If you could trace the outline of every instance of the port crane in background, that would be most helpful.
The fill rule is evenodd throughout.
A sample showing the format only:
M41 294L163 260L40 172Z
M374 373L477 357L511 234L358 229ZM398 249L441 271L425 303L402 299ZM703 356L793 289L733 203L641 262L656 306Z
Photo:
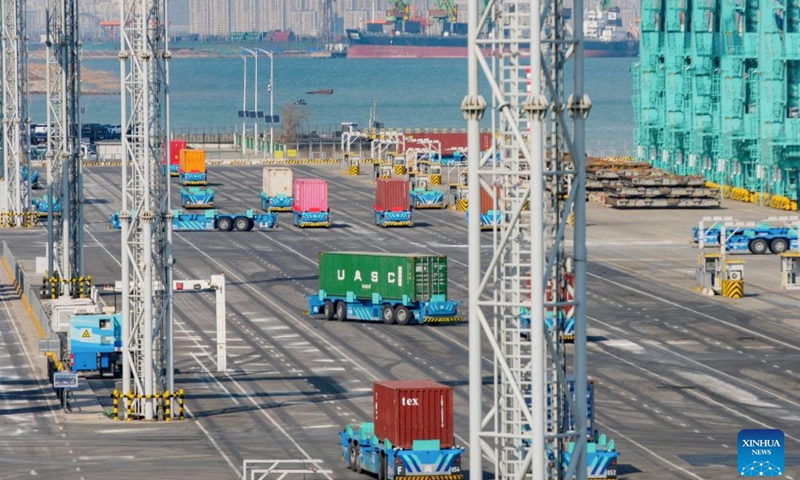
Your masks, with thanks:
M444 24L457 22L458 18L458 7L450 0L437 0L437 9L428 9L428 16L432 19L436 20L442 23L444 29Z
M479 215L469 215L469 366L470 472L490 472L493 479L587 479L587 405L585 172L585 122L592 104L583 89L583 0L574 0L574 25L570 30L563 20L563 0L499 0L486 4L491 12L479 12L480 0L468 2L469 47L468 66L468 90L461 107L468 126L468 162L469 208L480 205L482 190L490 191L501 221L490 239L482 237ZM568 355L557 328L546 328L545 312L555 306L574 308L575 332L573 355ZM480 123L488 108L491 117L493 148L480 152ZM573 251L567 251L565 232L570 212L574 213ZM520 321L523 308L531 312L530 338L524 338ZM493 29L493 39L483 36L490 18L503 18L503 29ZM493 380L484 387L483 358L493 359ZM571 299L564 287L568 272L574 276L574 292ZM481 73L489 83L490 97L486 98L480 93ZM492 352L482 353L483 343L488 343ZM491 253L482 250L482 243L489 243ZM565 379L574 378L574 392ZM565 68L567 62L573 63L571 71Z
M386 13L386 21L395 23L404 21L410 19L410 10L411 0L388 0L389 8Z

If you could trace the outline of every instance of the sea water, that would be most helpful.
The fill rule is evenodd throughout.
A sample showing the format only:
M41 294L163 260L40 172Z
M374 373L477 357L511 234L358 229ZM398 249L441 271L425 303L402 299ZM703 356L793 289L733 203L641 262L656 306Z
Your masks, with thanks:
M354 122L363 127L368 124L371 107L375 104L377 120L389 128L463 129L467 126L460 110L460 104L467 91L467 59L340 59L276 57L273 63L273 92L272 113L279 116L285 107L304 110L306 131L333 132L343 122ZM254 62L252 56L247 58L246 98L244 98L244 61L242 57L178 57L170 62L171 123L173 131L231 132L241 128L242 122L238 115L240 109L254 109ZM585 88L593 104L587 123L587 152L593 155L628 155L632 153L633 135L632 82L630 67L637 59L627 58L590 58L585 60ZM83 123L121 124L119 94L106 95L83 95ZM258 109L270 115L270 64L268 56L260 56L258 67ZM84 67L119 75L119 61L115 58L83 60ZM33 95L31 107L32 121L44 123L45 95ZM481 92L490 104L488 82L481 74ZM333 95L311 94L307 92L333 89ZM483 128L490 127L488 111L482 123ZM262 131L269 126L262 121L258 127Z

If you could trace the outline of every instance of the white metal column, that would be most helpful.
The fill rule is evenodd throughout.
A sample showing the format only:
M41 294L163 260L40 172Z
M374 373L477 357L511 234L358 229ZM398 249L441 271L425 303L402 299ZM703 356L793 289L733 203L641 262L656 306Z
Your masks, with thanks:
M30 212L30 165L29 160L30 120L28 116L28 86L26 22L26 0L3 0L0 4L2 11L2 82L3 96L2 100L3 118L3 177L6 184L7 197L0 205L6 204L12 225L25 225L27 219L23 216ZM23 168L28 172L27 180L23 178Z
M583 93L582 45L582 0L574 1L574 30L563 22L561 0L490 0L480 12L483 2L469 1L469 34L468 93L461 107L468 121L470 377L470 478L482 478L477 472L489 472L492 479L586 478L586 394L587 390L585 310L586 254L585 248L584 121L590 105ZM480 120L487 105L479 89L481 73L490 86L493 150L480 152ZM489 193L503 221L492 234L481 233L479 217L482 188ZM576 320L575 351L569 353L559 335L559 310L574 307ZM574 251L567 255L566 228L569 212L575 212ZM565 287L568 269L575 264L575 296L570 298ZM492 385L483 387L483 357L491 358ZM572 95L565 92L566 62L573 61ZM564 412L567 401L575 417L576 431L571 430ZM575 401L570 393L566 375L575 375ZM572 441L575 446L568 466L563 456ZM483 242L492 245L492 254L480 254ZM554 328L547 329L545 319L550 311ZM492 351L482 355L481 348L487 343ZM524 325L523 318L530 318L530 329Z
M122 168L122 248L123 394L133 394L132 413L136 418L154 419L156 401L150 396L163 393L170 387L173 366L171 362L171 289L165 286L171 285L171 223L169 205L169 171L161 168L161 159L169 132L165 131L168 81L167 74L168 59L165 5L164 0L120 0L121 32L120 61L123 163Z
M83 191L80 135L81 131L79 110L80 100L80 56L77 0L48 0L47 11L48 18L46 47L47 73L47 148L46 152L48 195L50 203L48 211L48 270L50 275L65 279L83 277ZM61 201L62 213L60 217L54 215L55 201ZM70 295L71 282L63 282L62 294Z

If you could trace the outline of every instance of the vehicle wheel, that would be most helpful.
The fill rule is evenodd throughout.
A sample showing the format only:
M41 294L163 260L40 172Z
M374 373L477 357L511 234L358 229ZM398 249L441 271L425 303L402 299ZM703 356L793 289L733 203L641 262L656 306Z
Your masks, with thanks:
M761 238L752 240L749 244L749 250L754 254L763 254L767 252L768 248L768 244L766 240Z
M356 445L351 443L349 449L348 453L349 461L349 468L354 471L356 470Z
M347 305L342 301L338 301L335 305L336 315L339 321L346 321L347 319Z
M249 219L245 217L239 217L235 219L234 225L236 230L239 231L247 231L251 229L250 219Z
M398 306L395 312L395 317L398 325L408 325L414 317L409 310L409 309L404 306Z
M233 228L233 223L230 218L224 217L220 219L219 219L217 223L217 228L221 231L231 231Z
M354 471L359 474L363 473L362 472L361 461L361 450L360 445L356 445L355 448L355 454L356 462Z
M326 300L323 306L323 313L327 321L333 320L335 312L335 309L333 304L330 300Z
M378 480L387 480L387 473L386 456L382 454L381 454L379 462L378 475Z
M391 305L385 305L382 310L381 315L382 320L386 324L395 324L395 311Z
M773 254L779 254L784 252L788 250L788 240L780 238L775 238L770 243L770 249Z

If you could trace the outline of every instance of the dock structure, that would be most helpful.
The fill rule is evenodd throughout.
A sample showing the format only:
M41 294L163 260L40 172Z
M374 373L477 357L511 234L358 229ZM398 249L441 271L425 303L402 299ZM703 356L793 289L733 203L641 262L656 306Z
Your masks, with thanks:
M638 159L677 174L700 175L717 185L731 197L735 194L751 202L782 205L795 208L800 183L797 169L800 164L800 13L800 0L761 2L750 0L675 2L654 1L642 2L640 60L634 67L636 142Z

